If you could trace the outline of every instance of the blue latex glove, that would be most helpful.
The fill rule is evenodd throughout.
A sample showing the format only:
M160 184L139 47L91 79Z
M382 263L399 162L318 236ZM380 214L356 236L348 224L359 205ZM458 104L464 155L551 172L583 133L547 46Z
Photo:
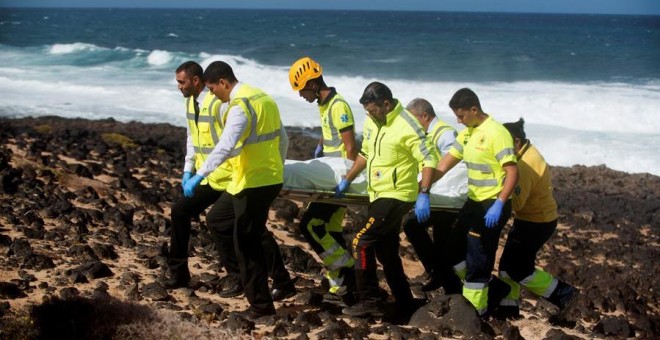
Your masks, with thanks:
M488 210L484 218L485 220L485 226L490 229L494 228L497 224L500 219L504 203L497 198L492 205Z
M317 144L317 146L314 152L314 158L324 157L323 156L323 146L321 144Z
M199 175L195 175L189 179L185 184L183 187L185 197L192 197L194 194L195 187L199 185L201 183L200 182L205 178Z
M185 186L186 182L193 176L191 172L187 171L185 171L182 178L182 186Z
M334 190L335 192L335 198L340 198L344 197L344 194L348 189L351 183L351 182L346 179L347 178L342 178L341 182L337 185Z
M430 199L428 193L419 193L415 206L415 213L418 223L424 223L429 219L430 215Z

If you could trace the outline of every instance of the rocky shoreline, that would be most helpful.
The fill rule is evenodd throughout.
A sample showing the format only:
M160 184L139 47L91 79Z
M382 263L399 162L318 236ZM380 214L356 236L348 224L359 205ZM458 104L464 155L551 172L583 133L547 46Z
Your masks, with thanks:
M192 288L168 292L156 282L164 269L170 203L181 194L180 181L184 153L185 129L167 124L123 123L109 119L96 121L55 117L0 119L0 309L0 339L35 338L97 338L149 338L144 329L130 328L135 323L151 324L152 337L218 337L218 330L228 331L227 338L246 333L258 337L297 338L434 338L438 337L475 338L529 338L548 339L630 337L649 339L660 337L660 261L660 177L647 174L628 174L601 167L552 167L561 227L538 256L548 271L579 287L582 293L572 316L575 322L552 323L548 306L527 297L522 308L526 316L521 320L494 323L477 329L461 328L456 323L440 322L448 311L434 313L436 318L414 326L343 318L338 307L324 303L317 288L320 266L294 230L301 205L279 198L274 205L270 227L279 240L288 268L298 277L298 296L278 305L278 315L267 320L245 320L231 313L234 304L213 294L223 288L224 273L218 267L212 244L201 219L195 224L193 237L194 275ZM289 159L309 159L317 130L288 128L290 140ZM171 311L173 320L201 328L192 334L189 326L163 334L163 317L158 311ZM403 242L401 253L405 261L418 264L412 249ZM440 292L425 296L438 304L453 305ZM414 293L421 297L420 286L423 276L411 277ZM541 334L528 330L539 325L549 325ZM358 224L358 214L348 224ZM461 320L469 320L467 311Z

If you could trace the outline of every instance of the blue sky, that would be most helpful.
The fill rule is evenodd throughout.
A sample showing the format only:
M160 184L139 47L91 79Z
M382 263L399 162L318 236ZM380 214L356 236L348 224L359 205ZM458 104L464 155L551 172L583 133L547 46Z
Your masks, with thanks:
M637 14L660 15L660 0L396 0L338 0L332 1L266 0L234 0L230 1L222 0L132 0L3 0L0 7L113 7L166 8L252 8L275 9L332 9L403 10L448 11L520 12L551 13L582 13L605 14Z

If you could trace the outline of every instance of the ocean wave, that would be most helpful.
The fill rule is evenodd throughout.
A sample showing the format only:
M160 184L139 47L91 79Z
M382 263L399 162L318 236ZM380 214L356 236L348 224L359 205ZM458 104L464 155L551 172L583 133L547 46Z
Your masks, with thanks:
M0 65L11 65L0 68L0 111L4 115L53 115L99 119L111 117L121 121L166 122L182 126L186 123L181 114L182 98L174 79L174 69L184 60L197 60L205 69L212 61L223 60L232 66L239 80L261 88L275 98L285 125L311 127L319 125L317 107L304 101L289 85L288 74L289 65L273 66L239 55L202 52L188 53L166 50L132 49L118 46L109 48L80 42L69 44L55 44L37 49L0 45ZM521 117L525 118L530 136L554 165L601 164L624 171L660 174L660 151L654 148L660 141L660 126L656 111L660 104L660 79L651 79L643 83L607 82L574 83L539 81L504 82L471 82L423 81L395 78L383 73L381 77L333 74L332 68L325 68L325 81L344 96L354 112L357 132L361 132L366 116L358 100L366 85L373 81L381 81L391 88L395 97L405 105L415 97L424 97L432 103L439 117L457 129L462 129L447 104L453 93L459 88L470 87L479 95L484 110L501 122L514 121ZM39 94L39 101L34 101L34 93ZM622 156L629 165L620 161Z
M93 51L108 50L110 49L100 47L92 44L77 42L78 43L64 44L54 44L49 47L49 53L54 54L68 54L81 52L86 51Z
M172 61L173 57L173 56L170 52L158 50L155 50L148 54L147 60L150 65L160 66L165 65Z

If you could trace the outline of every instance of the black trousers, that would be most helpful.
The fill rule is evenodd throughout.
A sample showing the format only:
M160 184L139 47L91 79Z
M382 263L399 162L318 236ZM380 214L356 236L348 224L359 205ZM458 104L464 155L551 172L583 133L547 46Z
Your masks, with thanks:
M464 225L455 224L459 213L446 211L432 211L429 221L419 224L414 213L409 214L406 218L404 224L404 231L426 271L436 277L440 279L447 294L461 293L462 282L453 269L455 265L465 260L467 245L466 239L467 229ZM433 239L428 235L427 227L432 227Z
M357 233L352 241L353 249L353 255L356 260L355 270L357 287L361 300L372 299L376 300L380 298L377 274L377 266L376 259L382 264L387 282L398 304L405 305L411 302L413 298L407 278L404 271L399 253L400 240L399 235L403 216L411 209L414 203L387 198L381 198L370 203L368 210L368 216L364 225Z
M535 269L536 256L541 247L546 243L556 230L557 224L557 220L549 222L533 222L514 219L513 227L509 233L507 239L499 264L499 271L505 271L514 281L519 282L526 278L534 273Z
M170 243L168 264L173 275L178 276L185 277L189 276L187 261L189 253L189 243L191 232L191 219L197 216L210 206L220 197L223 192L215 190L208 185L200 185L195 189L193 197L180 197L173 205L171 209L171 216L172 226L170 232Z
M494 200L489 200L478 202L468 199L459 213L458 224L467 228L468 232L467 243L466 264L467 270L465 282L474 283L488 283L491 278L491 273L493 269L500 235L502 230L506 224L511 215L511 202L509 199L504 205L500 219L494 228L486 228L484 218L488 209L492 206Z
M279 285L290 284L291 280L290 276L284 265L279 248L271 233L265 228L270 206L281 190L282 184L268 186L245 189L235 196L225 192L207 215L207 222L211 228L213 237L225 241L231 238L233 242L219 242L227 248L220 250L221 261L229 268L238 268L240 280L245 290L245 294L252 307L258 310L267 311L273 310L274 306L268 286L268 274L270 270L276 289ZM236 254L233 259L227 254Z

